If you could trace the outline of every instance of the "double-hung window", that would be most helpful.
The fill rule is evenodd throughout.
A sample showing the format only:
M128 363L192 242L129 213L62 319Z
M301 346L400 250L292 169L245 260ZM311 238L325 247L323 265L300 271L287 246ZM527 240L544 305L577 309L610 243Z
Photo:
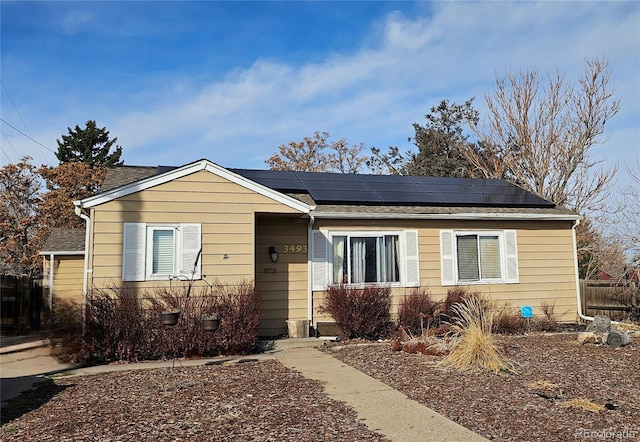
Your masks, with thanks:
M164 280L175 277L182 277L190 279L199 279L201 262L201 224L158 224L136 223L124 223L123 232L123 281Z
M460 231L442 230L441 235L442 285L467 284L498 283L518 283L518 263L516 241L516 232L512 230L496 231Z
M366 285L385 284L395 286L419 286L419 276L417 230L380 232L368 231L313 231L312 245L313 283L314 290L323 290L329 285L343 284Z

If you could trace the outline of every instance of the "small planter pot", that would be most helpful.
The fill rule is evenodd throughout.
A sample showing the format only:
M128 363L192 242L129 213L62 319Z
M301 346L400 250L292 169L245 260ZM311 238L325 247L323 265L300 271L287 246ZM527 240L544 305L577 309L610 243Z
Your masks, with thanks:
M168 326L172 326L176 325L179 319L180 315L180 311L172 311L170 312L164 312L160 313L160 318L162 325Z
M213 332L217 331L220 325L220 319L217 317L209 317L211 318L206 318L202 319L202 327L204 331Z

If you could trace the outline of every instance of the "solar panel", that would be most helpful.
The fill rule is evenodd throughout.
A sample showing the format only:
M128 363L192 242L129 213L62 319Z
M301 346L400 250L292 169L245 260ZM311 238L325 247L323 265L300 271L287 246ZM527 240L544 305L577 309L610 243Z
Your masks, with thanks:
M229 169L231 171L275 190L285 192L307 192L318 204L352 204L356 203L394 205L480 206L522 207L555 207L554 204L504 180L479 179L448 177L431 177L413 176L348 174L239 169Z

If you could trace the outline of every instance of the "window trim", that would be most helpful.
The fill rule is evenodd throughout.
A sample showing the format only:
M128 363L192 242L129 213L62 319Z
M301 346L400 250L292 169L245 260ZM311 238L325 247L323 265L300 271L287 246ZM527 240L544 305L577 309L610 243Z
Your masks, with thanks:
M485 230L483 231L454 231L454 237L455 277L458 282L462 284L469 285L487 284L504 283L506 280L506 268L504 231ZM459 273L459 258L457 250L458 243L457 241L459 237L463 237L467 236L476 236L478 239L478 248L479 246L479 237L498 237L500 278L482 278L482 276L478 279L461 279ZM478 273L481 275L482 270L481 257L482 256L478 255Z
M333 286L333 250L332 235L362 236L367 235L373 236L394 235L399 235L400 257L400 282L367 284L375 286L388 285L386 286L407 288L420 286L419 237L419 231L415 229L363 230L357 229L352 230L348 229L333 230L319 229L312 229L310 233L310 245L309 252L311 287L312 291L325 291L329 286ZM362 287L366 284L350 284L351 287Z
M347 287L379 286L404 287L406 277L403 268L406 264L404 239L404 235L403 231L385 231L381 230L371 231L367 230L363 231L347 231L330 231L328 238L330 246L328 255L329 273L329 285L341 285L338 283L333 282L334 268L334 237L346 237L347 250L349 250L349 246L351 238L370 238L383 239L387 236L397 236L399 245L398 257L399 281L387 282L380 282L344 283L343 285Z
M443 286L466 285L509 284L519 283L519 277L517 243L517 235L516 230L504 229L477 229L475 230L441 230L440 234L441 282ZM498 236L499 240L500 278L487 278L475 280L461 280L459 274L459 259L457 249L457 238L463 236L469 236L474 235L479 237L486 236L494 237Z
M196 280L202 279L201 267L202 263L202 225L198 223L154 223L124 222L123 227L122 280L127 281L158 281L181 277ZM159 230L173 230L173 274L153 274L153 232ZM190 267L187 272L183 269L185 265Z
M179 256L180 252L178 245L179 225L175 224L146 224L145 265L145 280L166 280L174 276L180 260ZM153 273L153 235L154 231L171 231L173 234L173 262L172 271L170 274L160 273Z

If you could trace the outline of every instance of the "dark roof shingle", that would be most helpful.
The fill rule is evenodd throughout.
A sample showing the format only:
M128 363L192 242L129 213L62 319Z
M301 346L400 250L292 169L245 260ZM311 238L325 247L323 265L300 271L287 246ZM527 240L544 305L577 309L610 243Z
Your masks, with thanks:
M69 229L57 228L52 230L43 247L41 254L47 253L66 252L78 252L78 254L84 253L85 245L85 229Z

